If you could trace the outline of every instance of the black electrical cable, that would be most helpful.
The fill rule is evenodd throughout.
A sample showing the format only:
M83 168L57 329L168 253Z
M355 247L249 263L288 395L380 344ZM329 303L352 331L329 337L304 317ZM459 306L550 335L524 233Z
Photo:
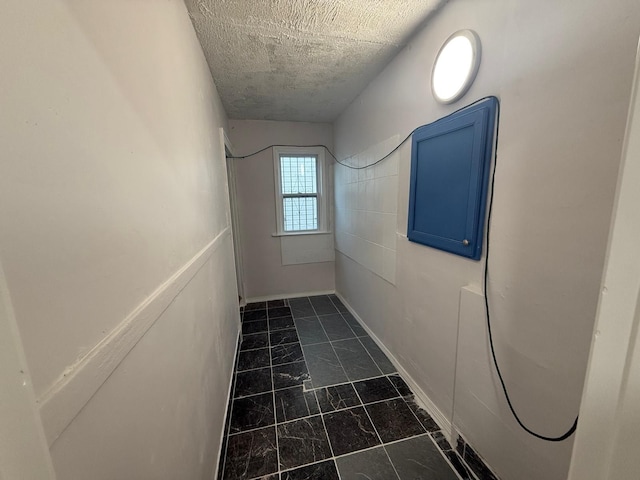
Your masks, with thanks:
M413 129L395 148L378 160L370 164L357 167L343 162L353 157L354 155L347 157L342 161L338 160L332 151L325 144L315 145L295 145L273 144L265 147L259 150L243 156L226 156L230 159L243 159L251 157L263 152L274 147L316 148L324 148L337 163L350 169L356 170L360 170L372 167L380 163L395 153L418 129L423 127L422 125ZM491 97L484 97L469 104L439 119L439 121L457 113Z
M531 435L542 440L553 442L559 442L564 440L571 436L576 430L578 421L578 415L575 419L571 428L561 435L557 437L550 437L538 434L527 427L520 419L513 406L509 395L501 372L498 363L495 351L491 325L491 321L488 294L488 269L490 246L490 230L494 194L495 180L497 165L498 136L500 113L500 106L498 102L497 108L494 165L492 174L487 219L486 252L484 271L484 301L487 320L487 327L490 346L493 362L505 396L507 403L512 414L521 428Z
M494 165L490 185L490 194L488 206L486 244L486 253L484 269L484 278L483 282L485 311L487 319L487 327L491 353L494 365L510 411L521 428L534 437L551 442L560 442L571 436L577 428L578 416L569 430L559 437L550 437L538 434L527 427L520 419L513 406L497 360L492 333L490 311L488 296L488 268L490 245L490 229L494 195L494 191L497 162L498 132L500 113L500 105L497 101L496 131ZM378 160L368 165L357 167L341 162L326 145L270 145L250 154L242 156L229 156L230 159L244 159L256 155L274 147L324 148L337 163L351 169L358 170L369 168L383 161L395 153L421 126L414 128L394 149ZM440 119L446 118L489 98L496 97L484 97L455 111ZM353 155L343 159L348 161Z

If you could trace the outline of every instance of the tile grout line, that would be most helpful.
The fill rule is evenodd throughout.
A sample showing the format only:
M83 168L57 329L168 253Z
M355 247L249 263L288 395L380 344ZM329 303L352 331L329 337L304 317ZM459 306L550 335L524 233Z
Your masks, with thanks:
M395 472L400 480L400 476L395 466L388 453L388 452L384 446L385 445L381 438L375 425L359 393L355 387L355 385L353 385L354 381L351 381L352 386L362 404L362 406L374 429L374 430L378 436L382 446ZM411 412L413 416L423 430L425 434L427 434L430 439L429 433L420 420L410 407L407 405L406 401L402 395L393 382L391 382L394 389L400 396L400 397L404 403ZM379 369L383 376L387 376L382 372L382 370L375 361L371 355L366 347L362 343L359 338L355 337L358 339L358 343L362 346L367 354L373 362L375 366ZM340 358L337 354L334 348L334 352L338 360L344 371L344 366ZM442 453L436 443L436 447L444 457L443 451ZM324 330L324 326L321 321L320 324ZM452 468L456 475L455 469ZM342 317L345 322L347 320ZM313 307L315 312L315 310L312 303L312 309ZM333 344L330 342L333 349ZM345 372L346 375L346 369ZM325 333L326 335L326 330ZM387 400L382 400L385 401ZM407 437L410 438L412 437Z
M380 441L380 446L382 446L383 450L389 461L398 479L400 479L400 476L384 445L384 443L368 411L360 394L355 387L355 385L352 385L358 397L363 405L363 408L377 436ZM392 386L398 394L400 393L392 382Z
M277 468L276 473L280 479L280 457L278 437L276 406L275 384L273 366L272 358L271 353L271 331L269 322L268 307L267 309L267 336L269 359L271 379L273 408L274 428L276 448L277 464Z
M389 399L385 399L367 403L363 402L360 394L355 387L355 382L362 382L373 379L382 378L387 378L390 382L390 377L395 375L402 379L399 372L384 373L369 351L360 339L365 337L356 335L353 339L358 339L358 341L376 366L380 370L382 374L362 379L344 382L337 384L328 385L321 387L314 387L310 393L313 393L320 412L319 414L322 420L324 429L327 436L329 446L332 455L330 458L297 466L291 469L280 470L279 455L279 446L277 446L278 454L278 474L321 463L329 460L333 460L340 478L340 473L337 467L336 459L342 458L359 453L381 447L383 448L396 474L400 478L398 473L385 447L385 446L405 441L415 437L428 436L446 462L457 477L462 479L462 477L454 467L445 453L445 450L441 449L439 445L433 436L434 432L427 430L413 409L409 408L413 416L418 422L423 429L423 433L404 438L390 442L384 443L381 438L372 420L366 407L368 405L379 403L394 399L402 399L403 403L407 404L406 397L402 395L394 383L391 382L392 386L399 395ZM351 452L339 456L335 456L331 442L328 436L328 432L326 428L326 424L324 420L324 416L330 414L340 411L344 411L356 407L362 407L367 415L377 436L381 443L372 447ZM322 412L317 394L320 389L326 389L347 384L351 386L354 390L361 403L361 405L334 410L330 412ZM273 365L271 357L271 345L270 336L271 330L268 322L269 318L267 312L267 334L269 347L270 365L272 376L272 391L274 400L274 417L276 432L276 444L277 442L277 425L291 422L317 416L317 414L313 415L310 412L308 416L285 421L278 423L276 418L275 391L275 383L273 377ZM329 342L320 342L308 345L314 345L324 343L329 343L341 367L346 375L346 371L342 362L338 356L333 345L333 340L330 340L325 328L320 319L321 315L318 315L315 308L308 297L302 297L307 298L316 316L299 317L302 318L314 318L318 320L323 331L329 340ZM453 447L451 450L461 461L463 467L468 475L471 470L464 460ZM341 312L329 296L329 299L338 312L342 317L351 331L355 334L349 323L344 317ZM293 342L296 343L300 343L304 362L308 373L308 363L301 342ZM298 331L295 322L296 318L292 316L294 323L294 327L298 335ZM297 386L281 388L277 391L298 387ZM256 430L259 428L248 430L238 433L244 433ZM286 365L299 362L288 362L281 365ZM307 405L307 409L309 412L308 403L305 397L305 402ZM475 474L471 473L471 477L475 478ZM256 480L262 478L264 477L256 477ZM302 385L303 391L304 393L304 385ZM410 395L415 395L412 391ZM341 339L345 341L349 339ZM250 349L254 351L258 349ZM370 335L364 335L367 337ZM291 306L287 304L286 306ZM334 340L338 341L342 340Z
M382 446L382 440L367 410L364 406L364 404L361 399L357 390L353 384L353 381L350 381L351 385L356 393L356 395L360 400L363 405L362 407L370 421L375 433L379 441ZM348 380L350 380L347 374L343 364L333 346L330 339L329 343L338 361ZM329 337L324 326L318 317L318 321L326 336ZM337 463L334 457L334 463L336 467L336 471L338 471L338 475L340 478L340 472L339 472ZM325 430L328 438L328 431L325 424ZM315 308L310 301L312 307L317 316ZM323 422L324 425L324 414L322 414ZM349 326L349 330L354 333ZM346 320L341 316L345 322L346 324ZM329 439L329 443L331 444L331 440ZM375 364L377 368L377 363L376 365L374 361L374 366ZM332 304L334 303L330 300ZM333 454L333 449L332 452Z
M444 452L440 447L433 437L433 432L429 432L424 426L421 421L418 417L416 413L409 406L409 409L415 419L416 419L427 435L435 445L437 450L445 460L451 468L455 475L459 477L462 480L464 480L453 466ZM356 337L367 353L371 358L376 366L382 371L382 370L369 351L359 338L361 337ZM385 447L385 443L382 443L383 448L398 478L401 478L395 467L395 465L391 459ZM407 403L405 398L400 392L393 382L391 382L393 387L398 393L403 400L405 404ZM373 426L377 433L378 433L374 423L369 414L368 410L364 408ZM363 405L363 408L366 404L362 400L359 393L355 387L355 385L353 385L355 391ZM469 469L464 460L464 458L460 458L464 465L463 466L466 470L470 470ZM398 371L394 373L397 375L404 381ZM453 449L455 455L459 456L457 452ZM392 374L382 374L387 377ZM411 394L415 396L415 395L412 391ZM340 359L337 360L341 363ZM342 312L339 313L342 315ZM338 308L336 305L336 309ZM333 302L334 301L330 299Z
M327 415L359 407L364 407L388 401L389 400L403 400L403 396L396 396L390 398L347 407L325 412L319 411L319 413L306 415L306 416L299 417L281 422L277 422L273 425L281 425L291 423L299 420L303 420L320 415ZM255 431L272 425L270 425L263 427L257 427L230 434L230 436L234 436ZM335 385L331 385L327 387L321 387L317 389L309 390L305 393L316 393L317 390L331 388ZM296 388L302 385L297 385L292 387L288 387L285 389L275 390L277 392L291 388ZM252 395L253 396L263 395L270 392L263 392L258 394ZM248 397L239 397L242 398L250 398ZM340 384L344 386L348 384ZM316 400L317 402L317 395Z
M341 479L340 472L338 471L337 464L335 460L335 456L331 442L329 438L328 432L320 404L316 393L317 389L315 387L312 392L315 398L321 420L323 425L324 431L331 454L331 459L333 461L339 480ZM306 356L302 347L302 343L300 342L302 354L312 387L313 385L313 380L309 371L309 364L306 358ZM309 298L310 297L306 297L309 302L315 313L315 309ZM303 381L303 398L305 390ZM296 333L299 335L296 324ZM309 413L311 413L309 407L308 409ZM295 324L295 318L294 320L294 326ZM327 459L321 460L326 461Z

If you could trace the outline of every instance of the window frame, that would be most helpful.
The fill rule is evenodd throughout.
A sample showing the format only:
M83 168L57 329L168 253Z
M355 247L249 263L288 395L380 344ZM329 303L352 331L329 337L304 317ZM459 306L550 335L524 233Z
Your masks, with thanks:
M327 179L327 170L325 162L325 155L324 148L320 147L274 147L273 152L276 208L276 229L274 236L306 235L323 234L329 233L328 205L327 188L328 184ZM282 193L281 157L286 155L297 156L311 156L316 157L317 193L315 194L317 201L318 228L314 230L285 231L284 226L284 207L283 203L285 197L292 197Z

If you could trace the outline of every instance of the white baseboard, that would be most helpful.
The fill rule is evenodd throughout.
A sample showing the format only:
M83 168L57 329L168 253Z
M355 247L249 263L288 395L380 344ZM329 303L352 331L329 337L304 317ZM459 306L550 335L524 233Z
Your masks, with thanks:
M65 370L58 379L37 401L47 441L50 447L127 355L208 260L214 252L231 233L228 226L184 265L163 283L140 304L87 354Z
M222 446L224 443L224 439L227 434L227 418L230 422L229 411L231 404L231 399L234 392L232 392L234 374L240 346L241 336L241 329L239 329L236 339L236 344L234 354L234 359L232 363L229 379L229 384L227 390L227 400L225 408L224 419L221 435L220 448L218 448L218 454L211 478L215 479L219 478L220 470L219 472L221 456L227 453L222 451Z
M336 293L335 290L327 290L323 291L301 292L291 293L287 293L255 297L251 297L246 299L246 303L251 303L282 299L322 295L327 295Z
M366 324L353 308L339 292L335 292L336 296L339 298L349 311L357 320L374 341L388 357L397 370L399 374L409 386L415 395L415 399L419 406L426 410L429 414L442 430L450 443L452 440L452 426L450 421L439 409L415 381L402 365Z

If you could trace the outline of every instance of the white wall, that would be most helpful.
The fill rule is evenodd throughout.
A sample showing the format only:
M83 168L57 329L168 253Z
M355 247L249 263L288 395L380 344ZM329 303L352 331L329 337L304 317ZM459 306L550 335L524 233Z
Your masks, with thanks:
M450 1L354 102L335 123L334 136L338 158L363 152L396 135L402 138L415 127L430 122L485 95L497 95L502 102L490 268L490 297L497 353L513 401L524 422L539 433L554 436L569 428L578 411L597 300L630 91L635 47L640 27L640 5L633 0L604 3L595 0L554 2L553 7L542 2L472 1ZM400 149L399 162L395 286L348 256L336 253L336 288L400 362L435 405L505 480L566 479L572 440L557 444L545 443L522 432L509 413L489 360L482 296L477 293L482 280L482 264L406 241L410 145ZM461 28L473 28L482 39L482 62L476 82L462 100L450 106L437 105L430 94L429 75L436 52L448 35ZM336 195L336 221L339 225L349 206ZM337 166L336 178L346 175Z
M276 214L273 153L271 148L259 154L245 159L235 159L237 197L239 216L241 245L244 270L244 283L246 296L249 300L264 297L275 297L322 291L333 291L335 287L334 261L327 261L283 266L281 241L291 241L293 237L273 237L276 230ZM328 124L313 123L245 120L229 120L229 137L235 149L234 154L240 156L248 154L273 144L296 145L326 145L333 148L332 126ZM304 242L316 244L319 239L314 236L293 239L297 244ZM327 155L327 165L331 166L331 158ZM326 237L331 243L331 250L333 241L331 235ZM330 170L328 178L332 179L333 175Z
M634 88L630 107L611 230L589 362L580 411L580 421L576 434L569 476L569 480L590 480L640 478L640 458L637 454L640 438L640 331L640 260L635 239L640 235L640 218L637 214L637 207L640 202L640 136L640 47L636 61Z
M7 4L0 19L0 57L4 72L0 78L0 143L2 150L0 168L0 253L55 468L60 479L209 478L215 467L238 328L237 297L229 219L225 163L219 132L227 120L184 5L180 0L162 2L75 0L45 3L29 0Z

